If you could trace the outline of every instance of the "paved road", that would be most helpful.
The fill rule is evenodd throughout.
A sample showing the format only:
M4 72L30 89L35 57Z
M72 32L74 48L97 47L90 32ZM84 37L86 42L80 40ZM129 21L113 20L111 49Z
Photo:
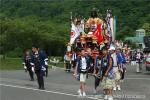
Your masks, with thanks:
M93 87L94 81L94 79L91 75L87 81L87 95L89 95L85 98L79 98L77 95L76 91L78 90L79 86L79 82L73 79L72 74L73 73L66 73L62 70L64 69L56 68L56 69L52 69L49 71L49 75L45 80L45 86L46 90L38 90L37 87L37 83L35 80L34 82L30 81L29 80L28 74L23 71L24 70L12 71L0 71L0 100L78 100L82 99L89 100L103 100L102 97L102 91L100 87L99 88L100 92L98 96L93 94L93 90L94 86ZM135 66L132 66L132 67L128 65L127 69L126 78L122 84L122 91L117 91L113 93L115 98L114 100L150 100L150 72L143 71L142 73L136 73L135 70Z

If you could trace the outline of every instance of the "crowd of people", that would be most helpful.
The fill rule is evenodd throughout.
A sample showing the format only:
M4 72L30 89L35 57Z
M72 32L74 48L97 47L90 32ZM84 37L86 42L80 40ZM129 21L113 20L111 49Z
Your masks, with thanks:
M112 96L113 91L119 90L120 92L121 88L121 82L123 82L125 76L126 68L126 63L130 63L132 67L136 65L136 72L140 72L142 69L142 64L144 57L144 55L139 49L134 51L129 49L119 48L121 46L117 46L118 42L117 41L113 44L108 48L108 46L103 46L94 56L93 52L95 51L90 48L83 48L78 51L79 52L72 51L72 53L67 52L64 56L64 60L65 72L70 72L73 68L73 74L76 80L77 80L81 83L80 84L78 92L79 96L81 96L85 97L86 95L86 81L88 77L89 73L93 73L89 75L95 76L94 77L94 93L97 94L99 85L102 88L105 95L104 99L113 100L113 94ZM44 76L48 76L48 57L44 51L35 46L32 47L32 52L29 51L31 50L26 50L23 57L23 65L26 72L29 72L29 74L31 81L34 81L34 73L36 74L37 78L37 82L39 86L39 89L45 89L44 84ZM126 61L129 60L128 62Z
M101 82L105 95L104 99L113 100L112 94L112 90L121 90L120 82L124 79L125 69L126 71L125 64L126 62L125 55L120 48L115 48L117 47L112 45L109 49L107 46L103 46L98 52L96 55L97 56L93 56L91 48L85 48L87 49L82 48L77 55L74 51L71 57L67 52L64 58L66 67L65 67L67 72L71 70L72 67L74 72L74 76L79 82L80 80L80 87L78 91L80 97L81 96L86 96L85 86L86 84L86 80L88 76L88 73L92 73L95 79L95 84L94 93L97 93L97 88ZM69 66L71 67L68 67Z
M146 54L145 54L141 51L139 50L141 49L136 49L138 50L131 51L129 55L129 61L131 65L132 66L136 66L136 72L138 73L142 71L142 65L144 61L145 63Z
M113 100L113 97L112 92L118 90L120 91L121 89L121 84L123 81L125 77L126 69L127 66L136 66L135 68L137 73L139 73L142 69L142 65L144 57L144 54L139 49L135 50L131 50L126 44L123 44L123 42L120 42L116 41L109 46L111 47L105 46L103 46L94 56L94 50L93 50L90 48L82 48L78 51L77 52L73 51L71 55L68 51L65 55L64 58L64 63L66 71L66 72L70 72L72 68L73 70L74 76L80 83L79 89L78 92L79 96L86 96L86 80L88 77L89 73L93 73L89 75L95 76L94 77L94 82L95 80L94 89L94 93L98 93L97 87L98 88L100 84L100 87L104 89L103 90L104 94L105 94L104 99L109 100ZM118 45L119 43L119 47Z

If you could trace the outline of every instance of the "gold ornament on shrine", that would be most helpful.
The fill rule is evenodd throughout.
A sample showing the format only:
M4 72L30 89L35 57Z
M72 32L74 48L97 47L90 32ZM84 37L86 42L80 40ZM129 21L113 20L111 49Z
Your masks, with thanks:
M97 37L95 36L92 37L92 42L96 44L97 42Z
M84 44L86 43L86 39L84 38L86 38L86 34L82 34L80 38L81 43Z

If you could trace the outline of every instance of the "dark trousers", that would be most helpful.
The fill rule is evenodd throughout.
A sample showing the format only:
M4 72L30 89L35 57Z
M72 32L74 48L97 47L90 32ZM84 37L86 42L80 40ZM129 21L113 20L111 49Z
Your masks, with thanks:
M48 75L48 66L46 66L46 78Z
M141 72L142 69L142 63L139 63L139 68Z
M100 78L99 78L95 76L94 75L95 79L95 90L96 90L100 83Z
M31 81L35 80L34 79L34 74L31 67L27 67L27 71L28 70Z
M72 61L72 68L75 69L76 65L76 61Z
M125 75L125 70L127 69L123 68L123 72L121 74L121 80L123 80Z
M40 70L36 70L35 74L36 72L36 74L39 87L39 89L44 89L44 81L43 74Z
M70 61L67 61L66 64L66 70L69 71L71 70L71 66Z

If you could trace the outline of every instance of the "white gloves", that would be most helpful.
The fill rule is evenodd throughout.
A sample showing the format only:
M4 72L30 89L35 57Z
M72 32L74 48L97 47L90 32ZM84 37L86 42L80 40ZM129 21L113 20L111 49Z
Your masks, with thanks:
M24 64L24 68L26 71L27 68Z
M46 69L43 65L41 70L43 71L46 71Z
M48 66L48 62L46 61L45 60L45 65Z
M44 61L46 66L48 66L48 59L47 57Z
M35 72L35 71L33 66L31 70L33 71L31 72Z
M31 63L29 64L33 66L34 64L35 63Z

